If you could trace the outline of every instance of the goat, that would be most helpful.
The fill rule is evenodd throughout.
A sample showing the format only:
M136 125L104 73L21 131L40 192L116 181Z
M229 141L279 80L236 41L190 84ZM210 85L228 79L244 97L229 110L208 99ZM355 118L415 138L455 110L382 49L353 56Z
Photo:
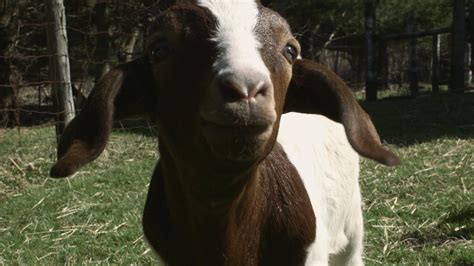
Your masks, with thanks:
M159 14L151 27L145 56L112 69L92 91L83 109L65 130L58 147L58 160L49 173L54 177L63 177L73 174L82 166L94 160L104 149L111 131L113 119L140 114L146 115L157 125L160 157L151 179L143 217L144 235L155 252L167 265L269 265L362 264L363 228L360 193L358 184L359 158L357 153L387 165L399 164L398 157L383 147L370 118L357 103L350 90L338 76L320 64L300 58L300 45L293 36L285 19L256 0L198 0L173 2Z

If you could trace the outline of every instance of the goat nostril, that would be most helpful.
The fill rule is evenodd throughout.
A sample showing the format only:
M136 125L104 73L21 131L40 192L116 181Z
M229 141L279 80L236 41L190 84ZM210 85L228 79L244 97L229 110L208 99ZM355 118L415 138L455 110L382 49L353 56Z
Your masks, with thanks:
M258 98L265 98L268 96L268 92L271 86L265 79L265 77L260 76L254 73L247 73L244 75L238 75L232 74L219 76L216 83L218 91L221 97L224 102L250 101L250 100L254 101Z
M229 79L224 79L219 81L219 88L222 96L225 101L233 102L234 101L238 101L242 99L247 99L248 97L248 91L242 86L238 84L234 81Z
M251 89L249 91L249 98L255 98L259 96L261 96L265 97L267 94L268 89L268 85L266 82L262 81L257 84Z

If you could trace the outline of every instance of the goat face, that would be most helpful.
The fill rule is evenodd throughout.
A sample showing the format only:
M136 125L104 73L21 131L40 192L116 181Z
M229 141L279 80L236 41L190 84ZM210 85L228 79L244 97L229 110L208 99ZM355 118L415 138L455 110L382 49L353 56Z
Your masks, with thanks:
M208 155L213 161L242 162L252 162L264 158L274 143L278 128L279 118L282 112L287 88L291 78L292 65L299 55L299 45L291 33L287 22L277 14L263 7L258 7L254 1L242 1L235 3L220 1L201 1L201 4L182 4L171 7L159 16L155 25L151 27L148 52L157 89L158 104L156 112L160 135L172 151L192 150L202 156Z

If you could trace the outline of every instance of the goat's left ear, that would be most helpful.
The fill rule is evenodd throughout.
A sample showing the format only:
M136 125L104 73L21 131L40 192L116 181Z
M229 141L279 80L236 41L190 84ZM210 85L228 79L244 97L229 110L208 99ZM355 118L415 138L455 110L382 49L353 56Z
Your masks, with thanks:
M293 76L287 93L284 111L289 112L293 111L297 112L319 114L323 115L335 121L343 124L349 141L353 148L360 154L365 157L372 159L385 165L392 166L400 164L400 160L396 155L382 146L379 136L369 116L357 102L351 91L342 79L338 77L335 73L323 66L312 61L303 59L296 61L293 67Z
M120 119L128 116L137 115L146 115L150 113L155 97L153 97L154 89L152 74L148 61L143 57L125 64L120 65L109 71L95 87L91 92L83 108L80 112L68 125L62 135L58 147L58 160L52 168L50 172L50 176L55 177L65 177L73 174L82 166L94 160L101 154L105 147L112 129L113 119Z

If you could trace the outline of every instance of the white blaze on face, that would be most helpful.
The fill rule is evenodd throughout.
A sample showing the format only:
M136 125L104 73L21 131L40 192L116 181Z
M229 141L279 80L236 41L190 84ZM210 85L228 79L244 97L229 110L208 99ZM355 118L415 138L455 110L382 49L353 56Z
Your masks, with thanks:
M254 30L257 23L259 13L257 4L255 0L197 0L198 5L209 9L216 18L218 23L217 30L213 39L217 44L219 50L219 54L214 66L215 70L220 74L229 72L239 74L244 74L249 71L255 72L259 72L269 78L270 74L262 59L259 49L261 45L257 39Z

